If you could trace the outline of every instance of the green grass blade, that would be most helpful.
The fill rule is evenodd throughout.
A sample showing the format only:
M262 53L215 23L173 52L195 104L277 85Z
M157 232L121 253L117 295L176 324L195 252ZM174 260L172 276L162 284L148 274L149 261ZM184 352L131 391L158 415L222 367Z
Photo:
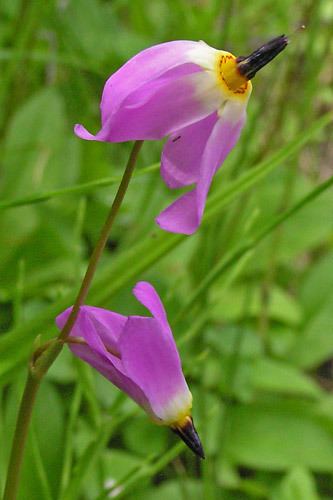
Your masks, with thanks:
M284 222L292 217L296 213L315 199L321 194L333 185L333 176L321 184L295 204L288 210L276 217L253 238L244 243L237 248L228 256L220 261L207 275L200 285L191 295L181 310L177 318L183 316L206 291L214 281L222 275L226 271L234 265L249 252L250 252L265 238Z
M51 199L67 195L72 195L85 194L100 188L104 188L119 183L122 177L120 176L113 176L80 184L55 190L51 190L46 192L37 193L33 195L14 200L7 200L0 202L0 210L22 206L35 204L47 201ZM134 173L134 177L138 177L158 170L160 164L157 163L150 166L138 170Z
M124 481L120 481L116 483L110 488L101 493L97 500L105 500L108 498L113 497L113 492L115 492L114 497L119 498L123 498L142 480L152 477L165 467L169 463L173 460L185 449L185 445L181 441L175 445L152 464L152 459L146 461L132 473L127 475L126 479Z

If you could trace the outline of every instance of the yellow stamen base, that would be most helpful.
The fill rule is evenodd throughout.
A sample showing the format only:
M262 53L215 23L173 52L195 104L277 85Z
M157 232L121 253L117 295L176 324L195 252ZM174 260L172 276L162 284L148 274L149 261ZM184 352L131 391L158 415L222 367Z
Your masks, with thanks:
M171 428L185 443L193 452L201 458L205 458L204 451L200 439L193 423L193 419L189 416L185 416L183 421L179 422L177 426L172 426Z
M219 85L222 87L223 92L227 97L243 101L247 100L252 90L252 83L239 73L237 66L236 57L232 54L221 50L217 58L216 65L216 72Z
M188 425L192 423L192 419L190 414L185 414L187 415L184 415L178 420L171 425L171 427L180 428L184 428Z

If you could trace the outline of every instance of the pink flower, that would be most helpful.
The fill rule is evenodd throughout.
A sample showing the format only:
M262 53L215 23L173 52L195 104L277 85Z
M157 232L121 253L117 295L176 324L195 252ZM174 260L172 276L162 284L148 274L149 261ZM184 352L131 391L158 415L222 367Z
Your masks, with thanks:
M153 317L130 316L126 317L114 312L90 306L82 306L69 338L69 346L73 353L91 365L121 390L126 393L149 414L156 423L170 426L198 456L204 457L203 449L191 417L192 397L183 374L180 359L162 302L152 285L146 282L138 282L133 291L135 296L151 313ZM59 329L63 327L71 311L70 307L57 317L56 322Z
M83 139L113 142L168 138L162 152L161 173L166 184L173 189L195 184L195 188L182 196L160 214L156 220L160 227L171 232L192 234L200 225L208 192L214 175L238 140L246 118L246 106L252 90L250 79L262 67L284 49L288 42L287 38L283 35L264 45L247 57L236 57L230 53L210 47L203 42L185 41L174 41L154 46L143 51L131 59L106 81L102 97L101 106L102 129L94 136L81 125L75 125L75 134Z

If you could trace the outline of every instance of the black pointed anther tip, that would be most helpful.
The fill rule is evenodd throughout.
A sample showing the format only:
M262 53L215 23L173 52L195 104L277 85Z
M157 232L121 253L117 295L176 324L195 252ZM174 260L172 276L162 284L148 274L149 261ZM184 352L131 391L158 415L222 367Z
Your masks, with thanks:
M203 447L198 434L193 423L192 418L188 417L184 425L175 427L171 427L172 431L176 433L193 452L202 459L206 458L205 457Z
M289 42L288 36L282 35L273 39L267 43L263 45L253 52L248 56L239 56L236 60L238 70L240 74L249 80L253 78L257 72L269 62L273 59L282 51L283 51Z

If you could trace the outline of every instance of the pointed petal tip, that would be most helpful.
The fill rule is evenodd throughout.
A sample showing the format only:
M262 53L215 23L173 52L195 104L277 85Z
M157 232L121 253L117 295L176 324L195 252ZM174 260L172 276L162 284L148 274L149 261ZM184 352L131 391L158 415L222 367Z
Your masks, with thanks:
M185 423L174 427L171 427L172 431L176 433L192 451L196 455L200 457L201 459L205 459L205 455L203 447L201 441L193 423L192 417L188 417L185 419Z
M87 140L96 140L96 137L90 133L80 124L75 124L74 128L74 132L76 136L82 139Z
M169 214L168 211L170 207L168 207L158 216L155 219L156 224L163 230L172 233L177 234L181 234L189 236L195 233L199 225L199 224L195 227L192 226L181 221L180 222L171 215L173 214ZM175 200L177 201L173 203L175 203L179 200Z

